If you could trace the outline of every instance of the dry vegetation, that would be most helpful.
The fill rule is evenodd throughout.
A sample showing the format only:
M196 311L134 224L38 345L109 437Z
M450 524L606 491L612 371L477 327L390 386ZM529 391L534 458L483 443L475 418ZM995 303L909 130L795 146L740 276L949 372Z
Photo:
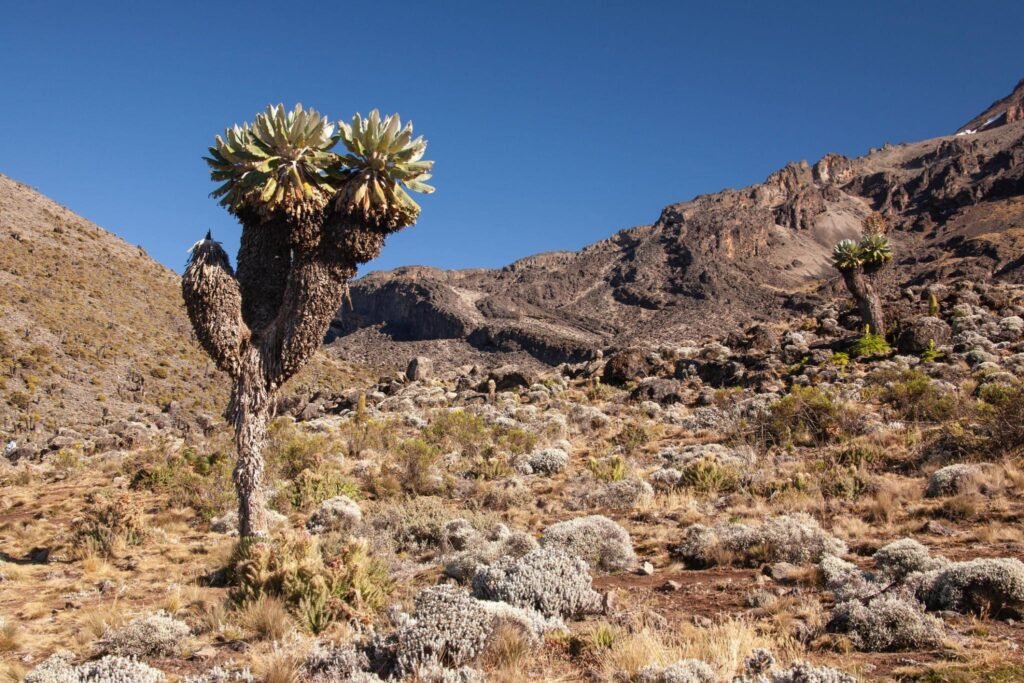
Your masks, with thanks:
M219 430L200 440L167 439L130 451L107 451L73 463L58 457L4 468L1 513L0 658L11 681L57 650L70 650L78 663L106 654L133 654L171 678L197 676L213 667L250 671L257 681L327 680L362 669L439 681L427 652L468 681L481 670L488 680L755 680L770 660L778 677L830 665L860 680L1009 681L1023 677L1024 566L956 564L968 560L1021 557L1024 472L1019 460L1021 390L1015 383L985 384L952 354L945 363L908 367L883 359L823 364L817 382L769 396L740 388L709 393L690 407L629 400L635 381L615 389L586 375L568 381L557 371L492 399L472 389L453 392L457 376L373 386L354 409L304 422L280 417L273 426L267 461L277 520L271 543L238 545L231 531L230 444ZM468 597L496 576L511 582L497 593L512 606ZM589 561L580 583L574 577L573 556ZM453 593L430 593L438 583L454 584ZM542 605L543 615L519 608Z

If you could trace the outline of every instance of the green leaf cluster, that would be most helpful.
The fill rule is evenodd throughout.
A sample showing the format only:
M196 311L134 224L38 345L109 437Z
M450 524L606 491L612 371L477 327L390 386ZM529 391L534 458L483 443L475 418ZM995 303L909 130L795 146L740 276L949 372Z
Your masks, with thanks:
M376 109L366 118L356 114L351 123L333 123L314 109L304 109L300 103L289 112L280 103L257 115L252 123L236 125L217 136L205 159L211 170L212 179L222 184L211 194L233 213L252 211L265 218L282 209L289 212L322 209L333 200L342 211L391 229L413 224L421 209L407 191L430 193L435 189L427 183L434 162L422 159L428 142L421 136L413 139L413 127L410 121L403 126L397 113L383 118ZM339 141L344 144L345 154L333 150Z
M867 271L879 268L893 259L893 250L887 237L881 234L867 234L859 242L849 239L842 240L835 245L832 254L832 264L841 271L863 268Z

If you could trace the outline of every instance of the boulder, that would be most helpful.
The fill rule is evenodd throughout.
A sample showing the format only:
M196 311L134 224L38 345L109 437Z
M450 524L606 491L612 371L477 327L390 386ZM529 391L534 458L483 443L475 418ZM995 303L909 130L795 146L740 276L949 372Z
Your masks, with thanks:
M918 354L929 348L929 344L933 343L935 347L946 345L951 341L952 331L949 325L937 317L926 316L914 320L901 334L898 341L898 347L901 352L914 354Z
M406 377L411 381L421 381L429 379L433 376L433 362L430 358L422 356L418 356L411 359L406 370Z
M618 352L612 355L604 365L603 379L606 383L614 385L621 385L625 383L653 375L656 369L650 360L648 352L639 348L630 348Z
M489 374L489 380L481 385L479 391L488 391L490 382L494 382L494 390L499 392L514 390L522 388L528 388L537 382L537 378L533 373L522 368L516 365L505 365L493 370Z
M637 401L652 401L662 405L667 405L682 402L683 398L683 385L678 379L648 378L643 380L631 394L631 399Z

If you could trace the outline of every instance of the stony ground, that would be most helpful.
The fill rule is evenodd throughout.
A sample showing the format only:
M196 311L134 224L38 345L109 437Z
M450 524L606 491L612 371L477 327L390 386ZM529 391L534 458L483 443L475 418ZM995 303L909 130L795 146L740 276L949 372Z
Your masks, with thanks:
M275 524L271 543L239 548L233 531L230 441L222 428L180 436L171 429L148 428L130 450L108 450L67 438L41 454L9 453L0 466L0 669L7 680L379 680L720 681L833 681L857 680L1024 681L1024 545L1022 487L1024 324L1018 287L958 285L908 293L899 351L844 328L844 310L825 308L788 326L751 328L745 336L655 349L634 349L536 374L522 366L433 371L429 362L347 394L292 401L273 426L267 457Z

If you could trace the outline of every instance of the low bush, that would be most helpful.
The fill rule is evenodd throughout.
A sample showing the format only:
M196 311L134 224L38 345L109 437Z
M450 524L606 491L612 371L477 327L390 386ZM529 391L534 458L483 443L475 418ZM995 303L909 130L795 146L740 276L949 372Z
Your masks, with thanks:
M903 371L898 377L886 383L881 390L879 398L883 402L891 406L901 418L914 421L933 422L942 422L950 419L958 412L959 400L956 394L947 391L923 372L911 369Z
M602 597L592 589L592 581L587 563L560 550L541 547L520 558L504 558L490 566L479 570L473 578L473 592L475 596L485 600L493 600L536 611L547 617L564 617L569 618L598 613L602 610Z
M756 528L741 524L720 524L710 528L700 524L692 525L685 530L683 540L672 548L672 553L692 567L701 568L723 563L736 562L747 565L760 563L783 562L802 564L819 561L826 555L842 556L847 550L845 543L822 530L814 519L803 513L773 517Z
M153 614L137 618L120 628L104 634L101 643L106 653L117 655L142 657L149 656L174 656L180 652L183 640L191 633L187 624L174 618L165 612L161 611Z
M108 655L96 660L74 665L74 656L68 652L58 652L45 660L25 676L22 683L118 683L122 682L141 683L164 683L167 679L162 672L135 659L114 655Z
M740 472L734 467L721 464L715 457L703 457L689 462L681 468L678 485L702 493L711 493L716 494L734 491L738 488L741 480Z
M636 676L631 679L631 683L715 683L719 680L713 669L705 662L694 659L688 659L677 662L666 667L650 666L645 667L638 672Z
M837 440L846 430L842 409L830 394L820 388L794 386L789 393L769 406L768 410L757 414L753 419L754 436L764 446L789 446L793 445L818 446Z
M954 563L944 568L932 571L917 579L916 595L929 609L946 610L992 616L1004 616L1019 618L1024 615L1024 563L1015 558L984 558Z
M141 505L126 493L117 494L91 493L85 498L87 506L82 515L71 521L71 543L74 553L83 556L91 553L109 557L114 555L126 546L140 545L146 537L148 532Z
M463 457L472 458L483 455L491 444L491 432L481 416L464 410L445 410L434 415L430 425L423 432L423 439L428 443L445 452L458 451Z
M626 477L629 471L628 465L625 459L617 455L601 458L589 458L586 465L588 470L597 479L601 481L610 482L620 481Z
M147 490L167 495L169 507L191 507L202 519L209 520L235 503L234 490L231 479L233 463L229 444L215 441L206 449L187 447L175 452L169 452L162 447L145 450L127 462L124 469L131 475L130 488L137 490Z
M890 346L883 336L865 330L865 333L850 346L849 355L854 358L868 358L886 355L892 351Z
M322 504L327 500L341 496L352 498L361 495L357 485L335 468L323 463L301 471L280 492L273 502L275 508L284 511L292 510L307 511Z
M232 583L231 598L242 605L266 596L280 598L294 615L313 633L319 633L335 620L346 617L353 618L370 614L382 607L390 592L392 584L387 567L381 561L370 556L365 541L354 540L345 544L325 562L317 538L303 533L289 532L268 542L244 540L237 546L230 566Z
M827 627L832 631L847 634L853 646L862 651L879 652L926 649L940 645L944 632L941 620L925 613L920 604L893 596L884 596L873 599L867 604L854 600L838 604Z
M589 566L608 572L624 571L633 567L637 561L629 534L625 529L609 518L599 515L593 515L555 523L544 530L540 543L542 547L560 550L586 561Z
M612 439L612 443L619 448L628 456L633 455L645 446L650 440L650 435L648 431L642 424L632 422L625 425L619 433Z

